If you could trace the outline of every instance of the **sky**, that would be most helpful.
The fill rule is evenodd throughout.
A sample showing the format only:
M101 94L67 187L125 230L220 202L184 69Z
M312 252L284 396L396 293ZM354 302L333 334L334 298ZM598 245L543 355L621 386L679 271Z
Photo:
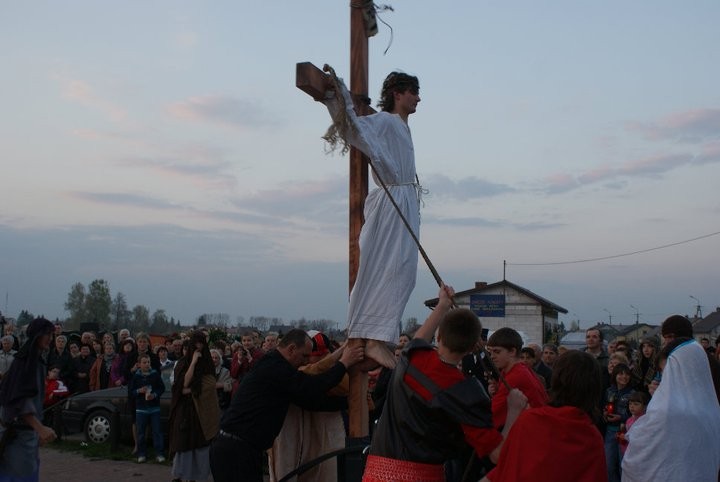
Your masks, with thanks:
M330 123L326 109L295 87L295 63L331 64L341 77L349 78L349 6L347 1L110 1L4 1L0 7L0 183L0 310L13 317L23 310L53 318L68 316L63 306L72 285L105 278L113 294L124 292L130 307L141 304L191 325L201 313L227 313L232 318L258 316L335 320L344 326L347 306L347 157L327 154L321 137ZM720 194L720 28L720 3L713 1L508 2L399 0L386 2L395 10L382 13L379 34L369 40L369 94L375 104L385 74L397 69L419 76L421 101L410 121L419 178L429 192L423 199L421 237L423 246L445 282L459 291L487 282L508 279L568 309L559 319L586 327L599 321L658 323L671 313L694 314L698 299L704 315L720 306ZM420 259L417 284L403 316L424 319L428 312L422 302L437 295L435 281ZM639 254L585 263L547 264L607 257L699 239Z

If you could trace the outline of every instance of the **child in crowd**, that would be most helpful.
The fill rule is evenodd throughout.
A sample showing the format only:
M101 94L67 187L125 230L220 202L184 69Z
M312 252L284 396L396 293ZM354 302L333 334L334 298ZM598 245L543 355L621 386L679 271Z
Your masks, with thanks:
M508 327L504 327L495 331L490 337L487 344L491 358L495 366L504 378L507 384L493 380L489 385L489 391L492 397L492 417L493 425L500 431L505 424L507 415L507 399L509 392L508 386L519 389L527 398L529 407L535 408L546 405L549 399L544 386L527 366L521 362L520 355L523 342L518 332Z
M547 380L533 369L536 363L536 354L534 349L530 347L523 347L520 354L521 362L527 366L528 368L541 383L543 386L548 387L549 385L549 380Z
M45 395L43 403L43 408L46 409L52 406L69 395L69 390L60 379L60 366L52 366L48 371L45 383ZM43 416L43 424L50 427L54 426L54 410L47 410Z
M609 482L620 482L621 478L620 469L622 458L618 441L618 433L621 429L621 425L625 424L630 415L629 408L629 398L633 391L631 384L632 372L629 366L623 363L619 363L614 367L611 378L611 385L606 391L603 415L606 422L605 448Z
M170 389L171 385L170 378L174 370L175 362L169 359L169 352L165 346L161 346L157 349L157 353L160 363L160 367L161 377L165 385L166 389Z
M59 378L60 368L56 366L50 368L47 374L45 385L45 390L44 407L46 408L56 403L60 400L64 398L69 394L69 390Z
M160 425L160 397L165 389L161 376L156 370L152 369L149 355L143 354L138 356L139 369L135 371L129 387L130 394L135 397L138 457L138 463L146 462L146 428L149 420L152 431L153 443L156 454L156 460L161 463L166 460L163 454L164 444L163 436Z
M631 415L625 423L625 430L618 434L618 438L621 452L621 455L624 455L627 449L628 443L625 437L625 433L640 417L646 413L647 406L649 402L649 394L639 390L631 393L628 399L628 407Z

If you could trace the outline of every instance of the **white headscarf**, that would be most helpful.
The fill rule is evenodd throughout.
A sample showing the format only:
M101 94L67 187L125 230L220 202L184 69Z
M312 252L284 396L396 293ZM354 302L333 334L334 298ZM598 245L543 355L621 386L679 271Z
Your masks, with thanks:
M707 355L704 349L696 341L688 341L671 352L663 372L662 381L649 403L646 414L635 422L627 434L629 445L622 463L622 482L643 482L652 480L675 481L716 481L720 467L720 406L715 392Z

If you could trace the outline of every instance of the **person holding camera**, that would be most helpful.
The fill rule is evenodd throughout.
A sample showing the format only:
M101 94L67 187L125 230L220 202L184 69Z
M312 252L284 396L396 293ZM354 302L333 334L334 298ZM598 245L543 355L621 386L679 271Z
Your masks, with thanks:
M241 345L232 357L230 372L230 376L234 379L233 393L234 393L245 375L252 369L260 358L264 355L263 351L256 347L252 332L244 332L241 338Z

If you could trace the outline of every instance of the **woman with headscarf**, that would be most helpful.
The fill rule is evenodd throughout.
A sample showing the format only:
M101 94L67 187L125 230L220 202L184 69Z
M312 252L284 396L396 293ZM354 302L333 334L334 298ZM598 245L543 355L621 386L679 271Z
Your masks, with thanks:
M204 333L195 330L186 342L189 347L181 359L177 361L174 371L169 424L169 453L174 455L172 469L173 481L188 480L204 481L210 477L209 447L212 440L219 430L220 412L215 385L215 369Z
M662 371L662 380L652 397L645 414L634 423L626 435L629 444L622 463L622 482L636 482L652 480L675 481L708 481L717 480L720 469L720 402L717 391L719 381L717 373L713 374L708 355L699 343L691 339L677 338L664 347L660 355L659 366Z
M46 358L54 328L51 322L43 318L35 318L26 329L27 340L15 356L13 363L0 384L0 481L27 482L39 480L39 461L38 446L56 439L55 431L41 423L46 372Z

